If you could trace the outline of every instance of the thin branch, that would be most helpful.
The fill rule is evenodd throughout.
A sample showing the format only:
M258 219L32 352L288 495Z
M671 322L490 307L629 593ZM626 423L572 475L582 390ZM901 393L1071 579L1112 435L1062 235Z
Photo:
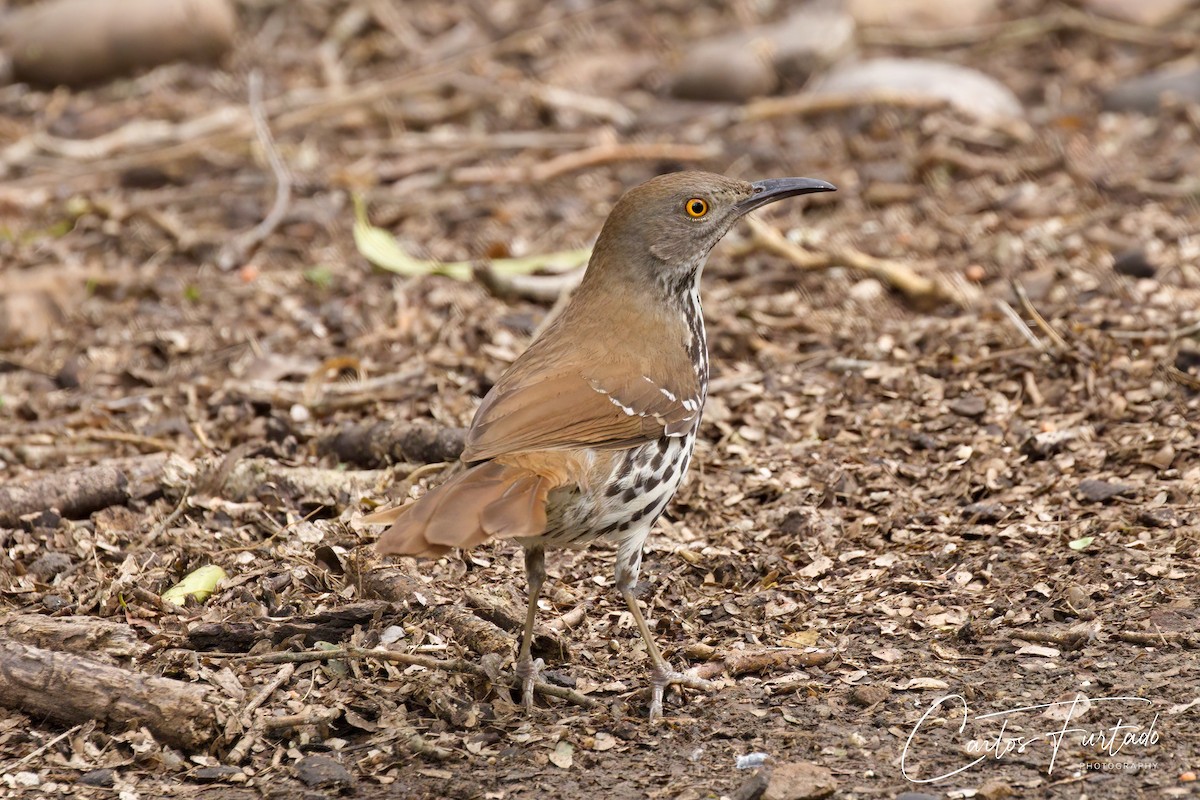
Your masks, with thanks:
M249 74L249 108L258 142L268 162L276 183L275 198L271 209L265 218L251 230L238 236L223 249L218 259L218 266L226 271L244 261L251 251L265 240L282 222L290 205L292 178L275 144L264 107L262 73L256 69Z
M1017 279L1013 278L1011 282L1012 287L1025 313L1031 317L1037 325L1051 341L1057 350L1064 353L1070 352L1072 348L1038 311L1034 306L1023 286Z
M900 263L877 258L847 247L840 247L817 253L805 251L785 238L780 232L756 218L750 216L747 220L753 235L752 241L763 249L785 258L802 269L818 270L841 266L862 271L897 290L916 303L930 305L942 301L954 301L935 280L920 276L908 266Z
M1040 352L1044 352L1046 348L1045 343L1041 341L1009 303L1001 298L995 298L995 305L1013 325L1017 330L1034 348Z

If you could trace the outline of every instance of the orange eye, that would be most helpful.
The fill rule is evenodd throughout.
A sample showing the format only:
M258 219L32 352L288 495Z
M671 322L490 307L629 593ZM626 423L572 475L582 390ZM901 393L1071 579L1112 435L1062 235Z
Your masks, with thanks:
M709 205L704 199L698 198L691 198L685 204L685 211L688 216L694 219L698 219L706 215L709 210Z

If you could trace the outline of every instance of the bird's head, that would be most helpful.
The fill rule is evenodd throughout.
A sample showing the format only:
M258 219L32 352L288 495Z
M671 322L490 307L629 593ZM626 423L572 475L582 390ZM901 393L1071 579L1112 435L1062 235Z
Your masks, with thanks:
M705 172L687 171L655 177L627 191L616 203L599 236L588 272L592 279L621 276L626 279L651 279L673 291L690 291L710 251L738 219L750 211L784 198L815 192L834 191L835 187L824 181L808 178L781 178L747 182Z

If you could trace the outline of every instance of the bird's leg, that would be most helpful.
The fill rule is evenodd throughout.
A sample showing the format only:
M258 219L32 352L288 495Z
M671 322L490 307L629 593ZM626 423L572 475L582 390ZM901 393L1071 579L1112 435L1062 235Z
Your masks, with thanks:
M624 552L618 552L616 581L618 589L624 599L644 641L652 664L651 678L652 694L649 716L651 723L661 720L663 713L663 700L665 688L670 685L675 685L702 690L712 690L715 686L709 681L671 669L661 654L647 623L641 611L633 591L640 568L641 555L640 550L627 558Z
M539 595L546 576L545 569L544 548L539 546L526 548L525 557L525 564L528 588L528 608L518 657L514 670L517 677L522 683L522 704L527 709L533 709L534 684L544 663L541 659L533 660L531 649Z

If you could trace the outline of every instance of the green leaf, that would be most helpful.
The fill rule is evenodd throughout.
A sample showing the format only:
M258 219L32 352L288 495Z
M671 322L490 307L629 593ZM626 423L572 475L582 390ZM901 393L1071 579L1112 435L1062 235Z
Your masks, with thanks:
M306 280L318 288L325 289L332 285L334 274L332 269L326 265L318 265L306 270L303 275Z
M206 600L213 592L220 581L228 576L220 566L214 565L206 565L195 570L187 575L179 582L164 592L161 596L164 602L183 606L188 596L192 596L199 602Z
M1078 551L1082 551L1089 547L1095 540L1094 536L1081 537L1070 542L1068 546L1072 549Z

